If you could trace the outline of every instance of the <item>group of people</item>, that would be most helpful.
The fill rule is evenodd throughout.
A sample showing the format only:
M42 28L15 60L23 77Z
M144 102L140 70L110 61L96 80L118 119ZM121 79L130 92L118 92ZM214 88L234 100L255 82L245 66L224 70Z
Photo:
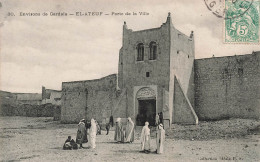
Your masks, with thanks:
M146 152L144 153L149 153L150 151L150 140L151 142L150 133L149 122L145 122L145 126L142 129L141 136L140 141L141 139L141 151ZM165 138L165 130L163 128L163 123L162 125L161 123L157 125L156 136L156 143L157 147L156 152L159 154L163 153L163 150Z
M96 148L96 136L97 134L101 134L101 128L97 121L93 119L91 119L90 123L86 122L84 118L79 122L78 127L78 129L76 138L76 142L69 136L67 140L65 142L63 146L64 151L65 150L78 149L78 145L79 143L79 148L83 148L83 143L87 143L88 142L88 138L89 136L90 144L90 148ZM135 125L131 118L129 117L127 121L126 125L122 125L121 118L117 118L116 122L115 123L115 131L114 140L119 143L130 143L134 142L135 126ZM145 124L143 128L142 127L140 142L141 140L141 151L147 153L151 152L150 151L150 141L151 143L150 133L149 122L145 122ZM157 126L156 135L156 143L157 147L156 152L159 154L163 153L163 149L165 138L165 131L163 128L163 124L159 123L161 122L156 122L156 128ZM110 122L106 125L107 133L108 134L109 133L109 129L112 121L110 119Z
M126 125L122 125L121 120L121 118L117 118L115 125L115 131L114 140L118 142L119 143L132 143L134 140L134 123L131 119L130 116L127 120L127 124Z
M79 144L79 148L83 148L83 143L87 143L88 142L88 138L89 136L90 144L90 148L96 148L96 135L100 133L101 132L101 128L99 126L98 122L93 119L91 119L90 123L86 123L85 119L83 119L79 121L77 133L76 139L76 143L73 139L72 140L70 135L67 140L65 142L63 146L64 151L65 150L78 149L78 146L76 147L77 144Z
M134 124L130 117L127 120L127 122L126 126L122 125L121 122L121 118L118 118L116 122L116 124L114 140L118 142L119 143L132 143L134 140ZM142 152L149 153L150 151L150 140L151 142L150 133L149 122L145 122L145 126L142 129L141 136L140 141L141 139L141 150ZM156 126L157 127L156 134L156 143L157 147L156 152L159 154L163 153L163 149L165 137L165 131L163 128L163 124L162 124L158 122Z

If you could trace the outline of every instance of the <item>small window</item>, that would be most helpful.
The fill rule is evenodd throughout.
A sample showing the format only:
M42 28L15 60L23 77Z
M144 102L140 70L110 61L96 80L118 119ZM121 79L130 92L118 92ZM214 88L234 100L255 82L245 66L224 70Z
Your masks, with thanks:
M137 46L137 61L143 61L144 59L144 44L143 43L139 43Z
M238 68L238 75L241 77L243 74L243 68Z
M150 75L150 73L148 72L146 72L146 77L149 77Z
M149 46L150 50L149 56L149 60L156 60L157 54L157 46L155 42L151 42Z
M228 74L228 69L226 67L224 70L225 75L226 74Z

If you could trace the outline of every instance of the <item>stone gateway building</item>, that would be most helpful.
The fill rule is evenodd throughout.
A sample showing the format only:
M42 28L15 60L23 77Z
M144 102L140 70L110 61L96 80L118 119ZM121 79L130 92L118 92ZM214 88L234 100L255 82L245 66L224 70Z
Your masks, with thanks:
M195 60L195 51L193 30L188 37L174 27L169 13L166 22L159 27L140 31L133 31L127 27L125 21L123 27L123 45L119 52L118 75L114 74L108 76L100 79L83 81L67 82L62 82L61 113L61 122L66 123L77 122L83 118L89 119L93 117L99 121L106 122L111 115L115 118L119 117L124 118L131 117L137 125L143 125L145 121L149 121L151 125L155 125L155 116L159 113L163 113L163 121L166 128L173 123L193 124L197 124L199 120L214 120L229 117L260 118L260 79L259 66L260 52L255 52L251 54L240 56L201 59Z

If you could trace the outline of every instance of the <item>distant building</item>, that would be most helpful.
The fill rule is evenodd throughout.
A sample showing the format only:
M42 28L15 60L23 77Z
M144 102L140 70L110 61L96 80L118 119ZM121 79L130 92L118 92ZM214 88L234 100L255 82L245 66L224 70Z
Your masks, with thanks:
M47 89L44 87L42 87L42 104L45 104L50 103L54 105L61 105L61 91L49 89Z
M27 104L36 105L40 105L41 103L42 98L41 94L37 93L14 93L15 97L16 95L16 100L18 104Z
M24 104L36 105L47 104L49 103L55 105L61 105L61 91L49 89L47 89L44 87L42 87L42 94L38 93L14 93L3 91L0 90L0 103L3 104L21 105Z
M76 122L83 118L90 120L92 117L100 121L105 121L111 116L124 118L131 117L139 125L143 125L145 121L149 121L151 125L154 125L156 114L162 113L164 125L167 127L172 123L193 124L197 124L199 120L213 120L230 117L253 118L260 118L260 71L259 67L260 63L260 52L255 52L249 55L226 57L216 57L195 60L194 34L193 32L188 36L182 33L173 26L170 14L169 14L166 21L161 27L138 31L133 31L127 27L125 22L123 26L123 45L119 52L118 75L114 74L99 79L82 81L66 82L62 82L61 113L61 121L65 123Z

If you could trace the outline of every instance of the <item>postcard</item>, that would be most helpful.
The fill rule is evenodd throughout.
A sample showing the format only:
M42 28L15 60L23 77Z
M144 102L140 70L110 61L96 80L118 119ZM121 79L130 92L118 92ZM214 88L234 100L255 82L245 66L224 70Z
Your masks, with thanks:
M141 0L76 0L0 0L0 142L0 161L7 161L259 161L260 113L260 53L259 24L260 0Z

